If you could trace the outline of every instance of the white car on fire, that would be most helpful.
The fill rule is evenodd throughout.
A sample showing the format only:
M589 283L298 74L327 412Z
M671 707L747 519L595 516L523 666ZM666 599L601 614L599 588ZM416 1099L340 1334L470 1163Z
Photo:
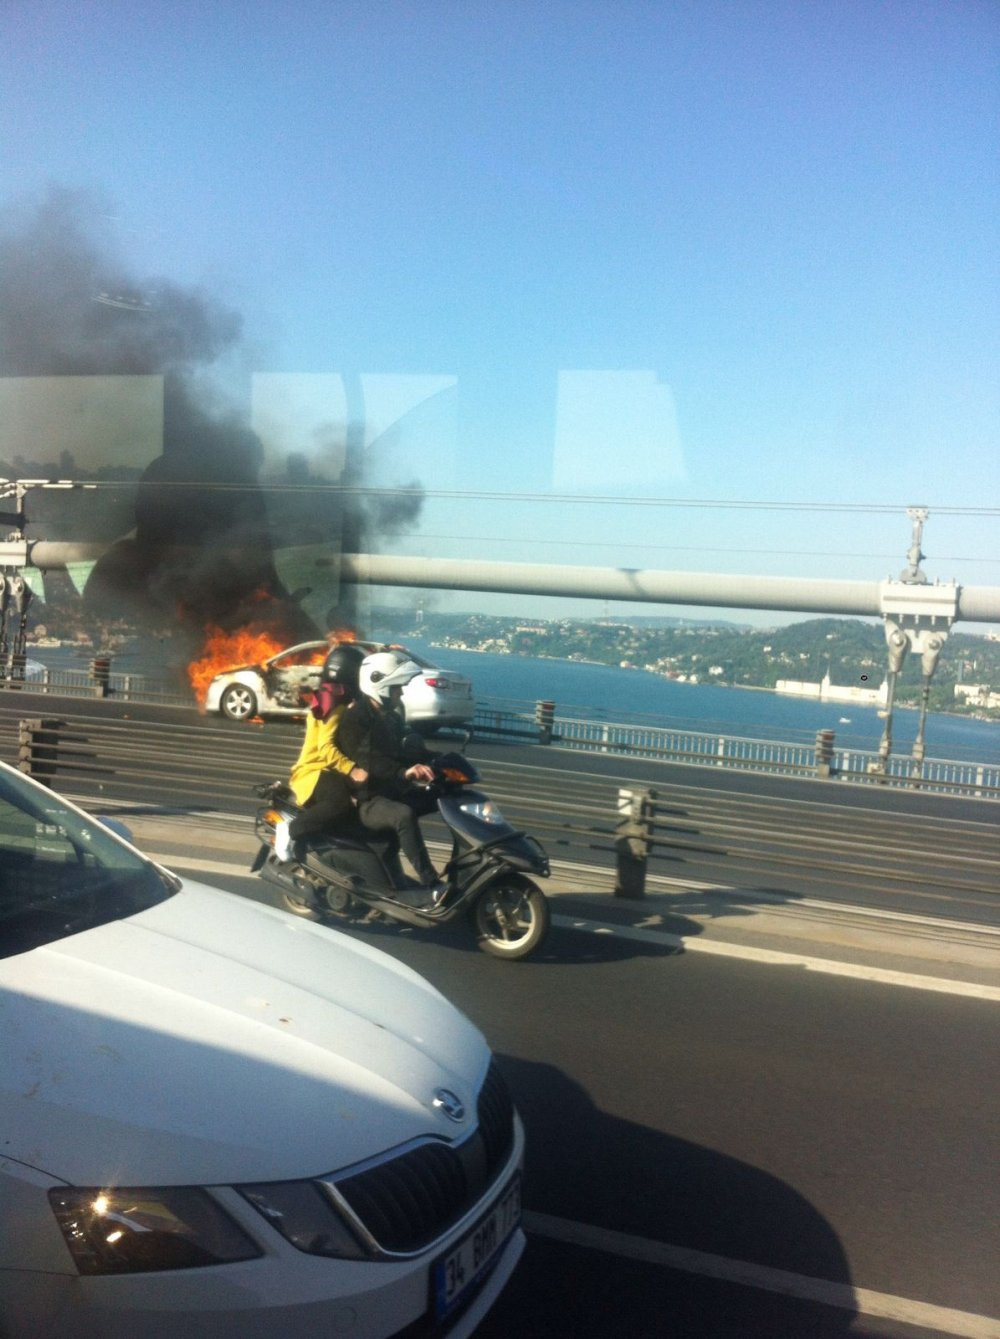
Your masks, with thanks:
M329 648L327 641L310 641L293 646L259 663L225 670L210 680L205 699L205 710L238 721L267 716L302 716L306 708L306 693L317 686L321 667ZM441 669L405 647L392 646L420 666L422 672L405 686L402 699L407 722L417 730L429 732L440 727L465 727L471 722L476 710L471 681L462 674ZM386 643L356 642L367 652L390 649Z
M392 958L331 930L176 876L144 857L97 819L0 763L0 999L4 1044L0 1105L0 1331L6 1339L161 1339L169 1334L189 1339L313 1339L324 1334L380 1339L406 1332L463 1339L475 1329L512 1272L525 1243L518 1219L523 1132L497 1064L478 1030L424 979Z

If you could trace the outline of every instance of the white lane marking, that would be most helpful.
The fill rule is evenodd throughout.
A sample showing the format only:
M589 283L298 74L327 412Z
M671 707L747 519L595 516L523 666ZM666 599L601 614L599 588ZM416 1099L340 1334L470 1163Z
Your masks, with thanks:
M1000 1339L1000 1319L966 1312L828 1280L805 1276L763 1265L737 1260L534 1212L525 1212L522 1223L527 1233L590 1248L621 1257L816 1302L866 1315L927 1328L965 1339Z
M690 893L709 893L730 896L740 900L742 910L759 906L763 908L786 906L792 909L831 911L847 916L862 917L916 924L936 929L951 929L992 936L1000 936L1000 926L952 920L919 913L909 913L828 901L814 898L759 892L748 893L737 885L702 882L662 875L647 875L647 886ZM594 875L593 867L566 862L554 863L552 868L580 875ZM609 890L601 895L613 896ZM610 876L611 870L602 871Z
M195 871L200 873L224 875L250 875L250 862L238 865L232 863L192 858L177 852L166 854L150 852L140 847L149 859L169 869L179 869Z
M560 927L647 943L654 942L689 953L702 953L741 959L773 965L802 967L806 970L891 985L921 989L1000 1002L1000 987L971 982L934 977L798 954L694 937L685 937L658 930L615 925L592 920L554 915L551 923Z
M921 975L750 946L676 935L650 928L637 928L554 914L551 922L558 927L646 943L653 942L677 950L706 953L774 965L803 967L807 970L890 985L901 986L1000 1002L1000 987ZM175 853L169 855L147 852L149 858L169 868L179 868L205 874L244 875L249 874L249 866L194 858Z

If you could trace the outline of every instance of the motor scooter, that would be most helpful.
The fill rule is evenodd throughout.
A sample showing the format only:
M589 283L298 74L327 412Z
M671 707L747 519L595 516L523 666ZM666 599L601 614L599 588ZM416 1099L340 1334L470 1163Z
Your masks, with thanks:
M276 824L291 821L299 811L289 786L282 780L253 787L262 802L254 827L261 844L250 870L280 890L285 908L300 916L360 922L383 918L426 929L469 918L480 950L507 960L523 959L538 949L551 921L546 897L531 876L549 877L549 860L539 841L514 828L485 793L471 787L480 779L474 766L460 753L445 753L428 760L434 775L427 787L451 836L451 853L444 870L444 891L425 888L404 876L394 841L363 828L356 816L335 833L312 836L295 843L291 861L280 862L273 851Z

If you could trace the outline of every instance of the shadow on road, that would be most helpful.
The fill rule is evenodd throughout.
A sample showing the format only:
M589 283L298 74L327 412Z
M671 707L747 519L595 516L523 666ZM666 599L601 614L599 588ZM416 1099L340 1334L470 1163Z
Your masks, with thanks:
M478 1339L552 1339L561 1336L644 1336L674 1334L690 1339L745 1339L751 1336L830 1338L851 1333L855 1312L846 1257L836 1234L816 1209L786 1183L746 1163L600 1110L583 1089L555 1067L505 1054L498 1057L526 1126L527 1152L524 1194L529 1242L522 1264L494 1310L477 1332ZM846 1306L829 1306L630 1257L628 1238L666 1244L841 1285ZM604 1245L575 1245L560 1239L560 1224L583 1224L621 1234ZM665 1102L671 1076L663 1074Z
M589 965L621 962L639 958L666 958L683 954L683 946L619 938L610 933L582 932L552 925L543 944L531 957L511 965L511 969L523 971L542 965ZM471 927L462 921L436 930L425 930L392 922L338 922L331 919L326 924L362 936L381 948L390 949L390 942L403 936L412 943L431 944L478 955L479 951ZM701 927L694 922L684 920L684 931L672 931L689 935L701 933ZM554 910L561 910L561 902Z

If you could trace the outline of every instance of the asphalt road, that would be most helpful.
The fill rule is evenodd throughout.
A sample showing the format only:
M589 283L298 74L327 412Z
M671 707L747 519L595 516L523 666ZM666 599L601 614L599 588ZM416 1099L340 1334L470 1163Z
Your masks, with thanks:
M351 930L422 972L477 1022L500 1057L526 1124L529 1147L525 1194L529 1248L517 1275L478 1334L484 1339L518 1336L770 1336L793 1339L841 1335L1000 1335L1000 1277L996 1268L998 1198L996 1133L1000 938L972 929L953 944L929 921L908 921L904 945L896 922L872 918L864 948L843 931L839 909L810 922L807 906L774 904L765 923L795 916L794 947L812 951L807 971L794 964L780 926L751 940L743 924L702 914L689 940L663 932L677 889L626 907L577 870L556 872L555 927L540 957L517 965L488 960L462 932L432 934L386 926ZM235 892L271 901L268 887L242 873L255 845L246 823L137 816L133 823L142 845L180 868Z
M689 1336L696 1338L937 1335L1000 1336L1000 1271L996 1270L1000 1185L996 1130L1000 996L996 806L970 800L474 742L471 750L494 797L541 836L558 862L553 933L541 955L520 965L488 960L459 932L436 935L390 927L351 929L421 971L476 1021L501 1059L528 1129L527 1256L480 1336ZM189 814L164 818L178 798L157 763L137 763L143 783L90 797L94 809L127 811L141 846L178 869L242 895L272 900L269 888L244 874L252 852L250 780L280 773L299 741L296 727L226 732L192 713L182 747L193 763ZM615 800L620 785L654 785L665 839L650 860L649 896L637 904L612 898ZM86 707L94 719L123 720L130 714L105 702ZM224 754L230 738L246 752L239 778Z
M512 820L538 836L554 856L611 871L615 863L615 833L621 789L650 790L655 796L655 820L648 869L650 876L738 887L763 898L819 897L868 908L995 924L1000 886L1000 803L968 797L663 762L474 738L467 751L483 772L485 786ZM286 774L300 744L301 726L293 721L244 726L178 708L10 693L0 703L0 732L14 755L17 716L42 713L69 721L62 735L82 771L59 770L58 782L111 802L141 800L209 811L253 813L251 782ZM444 735L433 744L444 750L459 742Z

